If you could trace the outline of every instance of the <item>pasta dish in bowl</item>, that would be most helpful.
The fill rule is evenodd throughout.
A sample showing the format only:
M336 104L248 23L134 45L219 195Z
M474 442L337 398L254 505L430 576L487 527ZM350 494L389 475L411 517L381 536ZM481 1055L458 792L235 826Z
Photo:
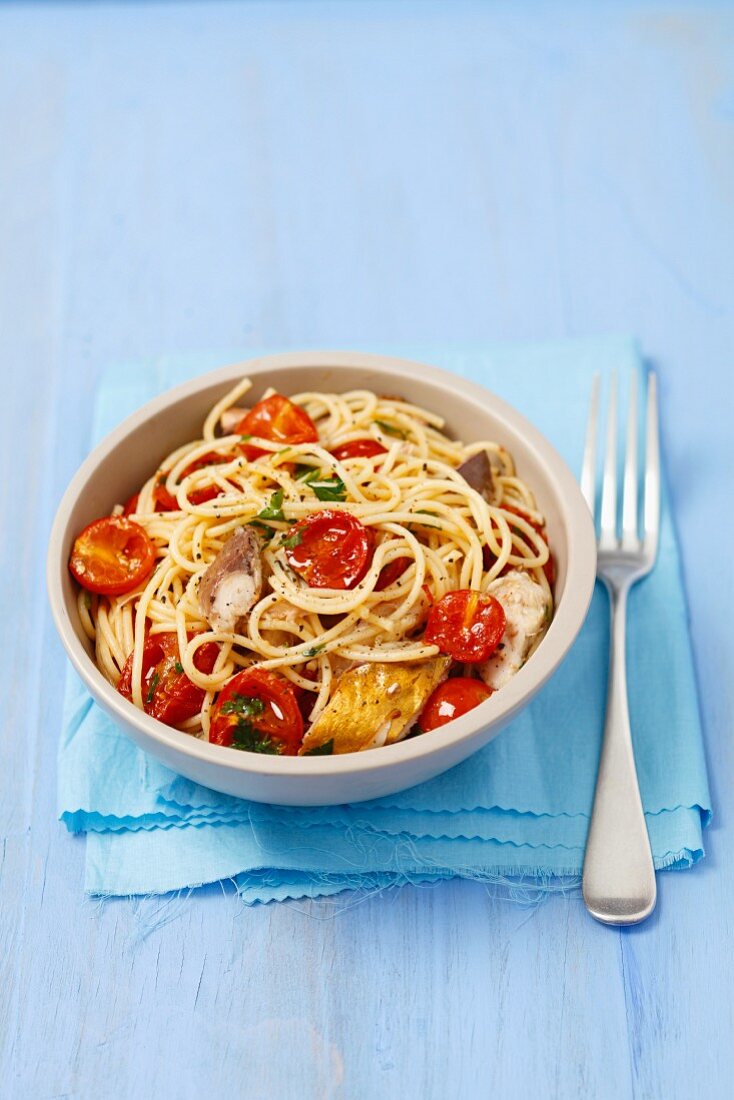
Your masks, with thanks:
M49 555L50 597L66 648L93 694L138 741L181 772L218 789L256 799L301 804L353 801L408 786L450 766L486 742L550 675L580 627L594 584L594 543L590 520L570 473L539 434L489 393L429 367L365 355L308 353L277 356L212 373L154 401L109 437L82 467L59 510Z

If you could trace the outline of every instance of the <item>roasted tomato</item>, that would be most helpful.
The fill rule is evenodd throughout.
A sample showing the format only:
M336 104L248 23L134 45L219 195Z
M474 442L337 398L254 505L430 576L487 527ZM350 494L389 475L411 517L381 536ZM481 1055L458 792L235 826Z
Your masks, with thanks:
M181 479L196 471L211 465L222 464L227 458L215 452L207 452L185 467L181 475ZM200 505L216 498L223 494L224 490L215 484L191 491L188 498L193 505Z
M254 752L289 755L296 755L303 737L304 723L294 687L288 680L268 670L253 668L238 673L228 682L220 693L213 708L209 736L210 742Z
M295 444L317 442L319 437L316 426L308 414L304 410L281 394L274 394L257 403L245 416L238 425L236 431L244 435L254 436L284 444ZM244 442L240 448L245 457L250 461L268 452L262 449Z
M370 565L374 550L374 532L349 513L327 509L314 514L298 522L288 533L286 541L286 554L290 565L312 588L351 589L364 577Z
M176 498L168 490L165 483L165 477L161 476L156 483L153 490L152 497L155 512L166 512L179 510L179 506Z
M412 561L412 558L395 558L382 568L375 586L375 591L382 591L396 582L405 572L409 567Z
M340 461L358 457L373 457L378 455L387 453L386 448L382 446L379 442L366 436L365 438L351 441L334 448L331 452L334 458Z
M466 677L455 677L447 680L438 686L430 696L418 720L418 725L423 732L427 732L445 724L466 713L490 697L493 692L478 679Z
M137 510L139 499L139 494L135 493L126 501L123 507L123 515L128 516L135 513Z
M169 726L177 726L198 714L204 701L205 691L194 684L184 673L181 665L177 634L172 631L160 634L147 636L144 644L142 666L142 693L145 712ZM210 642L198 647L194 659L195 668L207 675L212 672L220 649L216 643ZM123 668L117 689L127 699L132 699L132 670L133 656L131 653Z
M153 501L155 511L160 512L175 511L180 509L177 499L167 489L165 483L165 476L161 476L153 490ZM192 473L205 467L226 461L225 457L215 452L207 452L186 466L180 476L181 480ZM223 491L220 487L213 485L193 490L188 498L191 504L198 505L205 503L222 495Z
M70 558L69 567L72 574L83 587L95 593L112 596L122 595L136 588L151 572L155 561L155 546L143 528L124 516L110 516L95 521L83 530L75 541Z
M491 595L467 589L449 592L436 603L430 612L425 634L425 643L437 645L442 652L461 662L482 662L488 659L500 643L505 630L506 620L502 605Z

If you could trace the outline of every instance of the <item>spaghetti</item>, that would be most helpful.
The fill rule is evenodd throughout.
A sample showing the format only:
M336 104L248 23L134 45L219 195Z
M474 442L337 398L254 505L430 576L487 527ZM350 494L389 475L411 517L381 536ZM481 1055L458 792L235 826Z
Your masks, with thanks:
M552 609L552 560L536 500L504 448L486 440L465 445L446 436L441 416L403 400L359 389L345 393L302 392L289 399L270 391L250 410L238 406L252 386L245 378L208 412L200 439L185 444L166 457L132 500L112 513L117 537L142 529L154 551L145 576L131 575L132 587L94 579L108 548L75 568L93 525L79 536L70 565L79 582L79 620L94 645L97 664L108 680L149 713L158 687L146 650L162 656L156 664L184 684L197 710L171 723L191 734L231 744L212 735L214 720L260 732L270 746L255 751L297 751L275 737L280 702L265 691L237 692L227 711L227 688L242 672L259 670L261 684L278 682L291 692L313 730L329 707L342 678L363 665L426 668L442 654L453 656L434 621L448 594L471 593L471 617L446 629L475 631L496 601L491 593L513 576L529 583L542 610L544 631ZM215 628L200 599L202 582L235 532L247 526L257 534L262 587L251 607L229 629ZM494 649L480 661L457 659L449 668L475 680L508 643L510 624L504 616ZM470 459L486 455L490 475L484 486L473 486L461 470ZM127 541L115 560L127 569L132 554ZM351 575L346 567L350 552L358 555ZM260 700L247 709L239 698ZM542 632L533 631L532 649Z

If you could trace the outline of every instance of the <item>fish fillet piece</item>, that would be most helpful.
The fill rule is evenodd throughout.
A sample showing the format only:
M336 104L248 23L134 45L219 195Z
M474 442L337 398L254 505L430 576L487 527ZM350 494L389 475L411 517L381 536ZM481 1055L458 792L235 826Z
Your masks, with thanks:
M547 629L550 622L552 607L550 599L543 588L524 571L513 570L489 584L487 591L500 602L506 617L506 628L499 647L489 659L478 666L479 674L488 687L496 690L504 685L522 666Z
M333 752L337 754L357 751L399 741L406 735L431 693L447 676L452 662L450 658L442 656L414 663L364 663L343 674L329 703L304 737L301 754L333 740Z
M232 534L202 576L198 590L198 598L204 616L215 631L234 632L243 624L243 618L260 597L262 586L262 568L259 538L250 526L242 526Z
M473 455L457 467L457 471L471 487L477 491L488 503L492 503L495 495L492 468L488 454L486 450L481 450Z

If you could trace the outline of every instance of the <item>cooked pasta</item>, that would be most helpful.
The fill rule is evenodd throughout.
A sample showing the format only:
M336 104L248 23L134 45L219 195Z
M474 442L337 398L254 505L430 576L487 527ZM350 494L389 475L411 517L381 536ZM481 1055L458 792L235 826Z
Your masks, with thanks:
M207 414L200 439L189 441L164 458L134 499L112 513L127 520L126 529L142 529L154 551L144 576L131 574L132 587L94 582L94 563L71 568L79 582L79 620L94 645L97 664L108 680L126 691L135 707L148 710L159 684L146 666L146 646L165 635L170 657L175 637L174 674L198 693L196 712L170 724L207 739L223 690L242 669L272 671L290 686L312 730L317 726L343 683L361 666L425 669L441 655L454 656L426 622L450 593L482 594L482 608L497 588L517 577L531 585L544 619L519 660L524 661L546 628L552 609L552 559L533 492L516 472L511 455L492 440L462 444L445 434L441 416L404 400L359 389L344 393L303 392L284 398L268 390L252 410L241 407L252 384L244 378ZM208 612L201 592L217 584L216 565L229 541L244 528L257 538L259 588L252 605L224 626L221 613ZM471 679L508 646L508 625L503 617L504 632L489 656L445 663ZM487 465L482 483L471 484L461 469L474 457ZM226 713L251 726L263 709L247 714L236 701ZM302 745L286 750L271 735L269 751L302 751ZM374 736L349 747L372 747L383 731ZM410 732L413 722L386 741L396 740ZM124 562L137 553L125 548ZM246 569L236 583L247 583Z

